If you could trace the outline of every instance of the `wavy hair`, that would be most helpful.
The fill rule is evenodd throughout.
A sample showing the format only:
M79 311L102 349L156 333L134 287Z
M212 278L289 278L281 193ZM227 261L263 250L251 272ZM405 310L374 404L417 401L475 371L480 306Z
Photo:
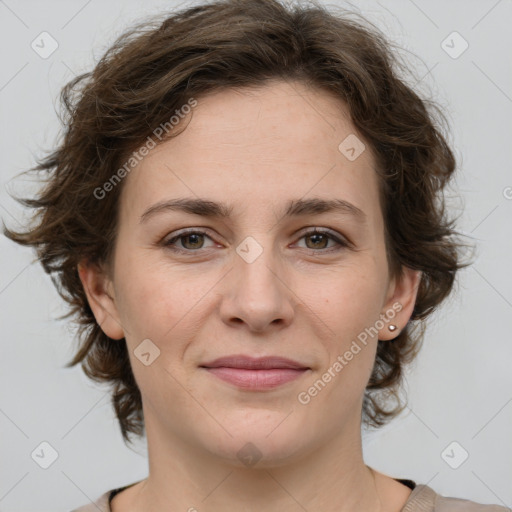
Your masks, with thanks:
M109 339L96 322L76 269L80 261L102 264L111 259L118 225L118 208L122 182L100 201L93 192L104 185L130 154L191 97L197 98L212 91L238 87L263 86L268 80L294 80L332 93L346 104L353 123L376 156L390 274L399 276L403 266L421 271L422 275L412 318L393 342L379 342L374 366L363 400L363 421L374 428L384 424L403 409L399 393L404 366L416 356L424 333L424 321L451 292L457 270L462 267L458 234L445 210L443 191L457 164L442 129L448 125L438 105L422 98L400 77L405 68L393 46L374 25L345 10L337 14L312 1L305 5L285 5L276 0L220 0L187 8L135 26L116 40L91 71L74 78L61 90L63 134L58 144L29 171L43 174L45 183L35 198L18 200L35 212L30 226L23 232L4 227L5 235L17 243L35 248L42 265L69 306L67 317L72 316L78 325L78 348L68 367L80 363L89 378L111 384L112 402L125 442L131 442L130 436L145 434L141 395L133 374L125 342Z

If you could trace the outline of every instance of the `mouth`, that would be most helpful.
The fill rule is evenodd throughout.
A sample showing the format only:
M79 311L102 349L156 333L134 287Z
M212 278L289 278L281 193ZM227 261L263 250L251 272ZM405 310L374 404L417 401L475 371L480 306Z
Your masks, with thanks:
M243 355L236 355L220 358L200 366L207 371L213 376L223 381L247 390L261 390L272 389L290 382L300 377L310 370L310 368L296 361L280 357L267 357L255 358Z

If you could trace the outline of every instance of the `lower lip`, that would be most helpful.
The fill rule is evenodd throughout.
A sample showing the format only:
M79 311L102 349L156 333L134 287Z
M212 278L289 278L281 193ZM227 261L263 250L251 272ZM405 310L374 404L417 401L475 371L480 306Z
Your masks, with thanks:
M271 389L292 381L303 375L308 369L296 370L298 369L268 369L256 370L225 367L218 367L216 368L204 368L212 374L223 381L228 382L242 388L254 390L260 390Z

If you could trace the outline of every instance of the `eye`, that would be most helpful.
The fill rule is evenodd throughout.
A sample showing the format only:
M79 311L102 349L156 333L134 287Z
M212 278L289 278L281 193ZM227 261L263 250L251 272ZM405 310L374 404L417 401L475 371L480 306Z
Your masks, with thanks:
M177 253L189 253L196 252L202 249L207 249L215 246L215 244L207 232L196 229L183 231L169 239L162 242L165 247ZM320 230L316 228L303 234L298 240L306 239L306 249L316 253L320 253L333 252L350 246L349 242L327 230ZM205 239L209 239L214 244L204 247ZM334 242L334 246L328 247L329 242ZM179 243L181 247L177 246Z
M198 230L189 230L181 233L163 242L166 247L176 252L191 252L196 251L200 249L205 249L204 245L205 237L211 239L206 232ZM175 245L178 240L181 243L183 248L177 247Z
M349 243L327 230L320 230L316 228L303 234L300 239L306 239L306 249L309 249L315 252L332 252L349 246ZM330 240L331 241L335 242L334 247L326 247Z

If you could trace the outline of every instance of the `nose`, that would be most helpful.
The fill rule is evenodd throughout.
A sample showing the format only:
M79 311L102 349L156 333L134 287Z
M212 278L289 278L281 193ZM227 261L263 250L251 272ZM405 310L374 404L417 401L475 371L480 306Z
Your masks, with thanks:
M252 262L248 262L237 254L234 255L234 267L223 282L223 296L220 308L220 313L223 321L232 327L236 325L245 325L250 331L261 333L277 329L281 329L291 324L294 316L294 294L286 278L286 269L282 262L274 256L270 249L264 248L263 252Z

